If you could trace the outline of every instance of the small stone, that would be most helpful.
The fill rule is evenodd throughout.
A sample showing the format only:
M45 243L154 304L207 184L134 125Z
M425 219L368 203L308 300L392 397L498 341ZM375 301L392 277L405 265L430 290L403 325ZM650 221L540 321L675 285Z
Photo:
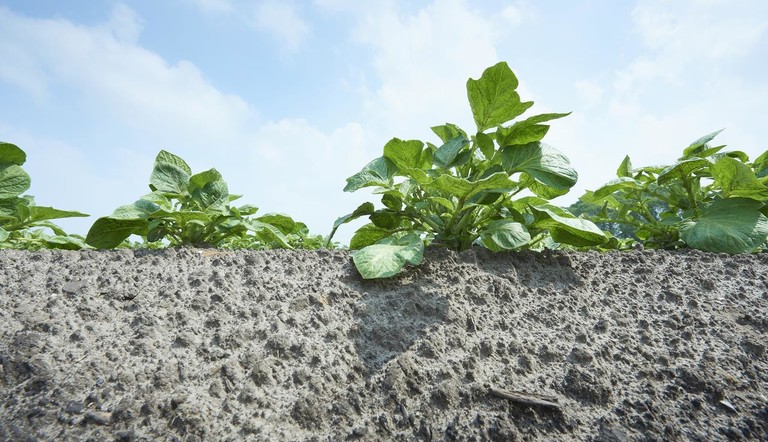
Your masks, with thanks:
M85 416L86 420L94 423L100 425L107 425L111 422L112 414L107 412L91 411L88 411Z

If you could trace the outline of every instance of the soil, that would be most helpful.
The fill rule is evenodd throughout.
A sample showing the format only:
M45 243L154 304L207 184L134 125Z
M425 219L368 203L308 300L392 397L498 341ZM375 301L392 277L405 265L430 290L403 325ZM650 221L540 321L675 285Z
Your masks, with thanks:
M0 440L119 440L123 441L282 440L583 440L587 441L684 440L768 440L768 254L733 256L690 251L500 253L472 250L458 254L442 250L428 250L424 264L389 280L365 281L357 275L347 251L236 251L171 249L160 250L0 252Z

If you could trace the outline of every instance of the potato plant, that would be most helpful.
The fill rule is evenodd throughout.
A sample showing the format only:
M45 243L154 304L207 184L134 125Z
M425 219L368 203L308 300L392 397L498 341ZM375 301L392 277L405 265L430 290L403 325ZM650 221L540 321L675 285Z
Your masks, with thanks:
M164 240L171 246L246 248L292 248L296 245L322 243L320 238L309 235L305 225L297 222L285 215L274 214L252 217L257 211L257 207L250 205L236 207L229 204L241 196L229 194L227 185L218 171L213 169L193 174L188 164L181 158L166 151L162 151L156 156L149 186L151 192L130 205L118 207L110 216L99 218L89 230L86 241L91 246L102 249L114 248L123 245L130 235L138 235L151 244Z
M743 151L720 152L725 146L713 146L709 144L720 131L716 131L695 141L685 148L679 160L672 165L633 168L629 156L625 157L617 171L617 177L593 192L587 192L580 200L596 214L591 219L596 222L625 224L634 232L634 238L617 244L625 246L637 241L650 248L671 248L688 247L713 252L739 253L752 252L764 249L768 238L768 159L768 150L752 163Z
M86 246L82 238L68 234L50 220L72 217L86 217L89 215L78 212L61 210L49 207L35 205L33 196L27 195L21 195L30 188L31 178L21 166L26 162L26 153L14 144L0 142L0 248L29 249L34 250L42 248L61 249L80 249Z
M546 239L579 246L599 245L606 240L605 234L590 221L576 217L566 210L549 203L549 199L565 194L577 182L577 174L563 154L541 141L549 129L545 122L561 118L569 114L555 113L537 115L512 122L532 106L533 102L523 102L516 91L518 80L507 64L502 62L485 70L479 80L468 79L467 92L477 131L471 136L453 123L431 128L440 140L438 144L394 138L384 146L382 156L373 160L358 173L348 178L344 191L353 192L370 186L381 196L382 209L367 201L351 213L341 217L334 223L331 237L341 225L366 215L371 222L357 230L350 242L356 267L364 278L381 278L395 275L407 264L417 265L422 259L424 247L431 244L459 251L478 245L496 251L538 247ZM524 190L532 195L520 196Z

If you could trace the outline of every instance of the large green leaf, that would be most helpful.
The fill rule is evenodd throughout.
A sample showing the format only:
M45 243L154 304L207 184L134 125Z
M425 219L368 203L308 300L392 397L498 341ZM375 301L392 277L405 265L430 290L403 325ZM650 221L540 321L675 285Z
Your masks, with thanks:
M175 194L183 194L186 190L191 174L191 170L185 161L179 157L163 150L157 155L150 179L150 189Z
M439 167L446 169L452 167L455 160L464 147L468 145L469 141L463 136L459 136L449 140L436 150L432 157L432 162Z
M353 192L361 188L372 186L391 187L393 183L392 179L397 170L397 166L389 159L385 157L380 157L370 162L358 173L346 179L347 183L343 190L346 192Z
M664 169L658 176L657 181L659 185L664 185L675 179L686 179L694 177L694 172L709 168L711 163L708 160L699 158L680 161Z
M420 168L422 162L421 160L424 143L418 140L409 140L407 141L396 138L392 138L383 148L383 156L393 162L401 174L406 174L409 169Z
M703 210L702 216L697 219L683 222L680 229L680 237L689 247L712 252L722 252L735 254L753 252L766 242L768 235L768 218L759 211L765 206L762 202L747 198L730 198L717 201Z
M210 208L219 208L229 201L228 196L228 187L221 175L216 169L211 169L191 176L189 180L188 189L193 198L198 204L202 210Z
M642 189L642 184L633 178L626 176L621 176L614 179L605 184L594 192L594 198L604 198L620 190L625 190L630 189L635 190Z
M577 182L578 174L571 166L567 157L555 149L543 143L537 142L519 146L506 146L502 152L502 161L504 168L510 175L519 172L524 172L530 175L543 184L558 189L569 189Z
M184 159L178 156L164 150L161 150L156 157L155 163L160 163L171 164L185 172L188 175L192 175L191 169Z
M265 223L270 224L276 227L284 234L290 234L295 232L297 228L296 222L290 217L286 215L278 214L267 214L256 218L256 220Z
M24 164L26 160L26 155L24 151L17 146L10 143L0 142L0 165L5 164L12 164L20 166Z
M353 250L360 249L375 243L388 236L392 233L390 229L379 227L374 224L370 223L365 225L364 225L357 230L351 239L349 247Z
M112 214L108 217L114 219L146 219L153 213L162 209L159 205L151 201L143 199L141 199L129 205L121 206L114 210Z
M737 196L758 199L763 199L768 197L768 188L757 177L750 167L737 160L727 156L722 156L710 168L715 183L721 187L725 197Z
M540 123L556 119L563 118L571 113L550 113L548 114L543 114L530 117L525 120L519 121L506 128L500 128L497 132L497 139L500 146L518 145L541 141L548 131L549 126L540 124Z
M469 101L478 132L482 132L486 130L500 125L520 115L533 105L533 102L521 102L518 94L515 90L518 85L518 80L505 61L485 69L480 79L476 80L470 78L467 82L467 91Z
M574 217L563 209L529 206L535 218L534 226L538 228L548 229L555 242L579 246L589 246L601 244L607 240L605 233L601 230L591 221L585 219Z
M116 247L132 234L145 235L147 227L147 221L138 219L117 219L106 217L101 217L90 228L85 240L88 245L100 249L108 249Z
M43 206L32 206L29 208L30 212L30 217L29 221L32 222L46 220L76 217L88 217L89 215L74 211L66 211Z
M524 225L509 219L494 220L484 227L480 232L480 238L484 246L490 250L495 252L515 249L526 245L530 242L531 238L530 234Z
M13 164L4 164L0 166L0 199L14 198L28 190L31 184L31 180L29 176L19 165Z
M394 276L407 264L418 265L423 260L424 243L418 234L409 234L399 238L388 236L375 244L360 249L352 254L354 264L364 279L384 278Z
M515 183L510 180L505 172L497 172L484 179L475 181L470 181L462 178L458 178L451 175L441 175L436 179L429 183L429 187L436 190L446 192L460 198L468 199L479 192L492 190L501 192L505 192L515 188Z

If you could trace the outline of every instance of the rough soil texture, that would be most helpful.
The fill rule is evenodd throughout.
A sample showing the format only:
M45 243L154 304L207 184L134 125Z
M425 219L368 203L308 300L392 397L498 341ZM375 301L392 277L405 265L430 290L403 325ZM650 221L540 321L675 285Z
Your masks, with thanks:
M424 264L387 281L362 281L345 251L237 251L173 249L158 251L60 252L0 251L0 440L404 440L631 440L768 440L768 254L731 256L691 252L642 251L619 253L508 253L428 251ZM528 404L507 398L507 389L545 397L553 404Z

